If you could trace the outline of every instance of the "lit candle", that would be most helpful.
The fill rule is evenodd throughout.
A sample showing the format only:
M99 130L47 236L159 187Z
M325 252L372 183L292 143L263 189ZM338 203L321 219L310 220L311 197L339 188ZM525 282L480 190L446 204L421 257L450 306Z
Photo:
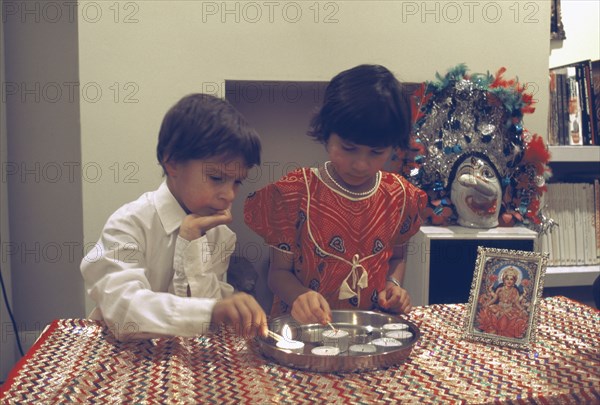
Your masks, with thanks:
M303 342L292 339L292 329L287 325L283 325L281 332L283 339L277 342L276 346L280 349L294 353L303 353L305 344Z
M286 324L282 327L281 334L284 338L284 339L289 341L294 340L292 334L292 329Z
M387 337L382 338L374 339L371 343L377 346L384 347L389 347L402 346L401 342L395 339Z
M312 354L320 356L335 356L339 354L341 350L337 347L327 346L319 346L312 349Z
M359 353L372 353L376 352L376 347L372 344L356 344L349 347L350 352Z
M325 346L331 346L338 347L341 353L348 350L349 340L349 334L346 330L337 329L335 330L325 330L322 334L323 338L323 342Z
M392 330L394 331L387 332L385 335L386 337L396 339L403 340L407 340L413 337L413 335L410 331L404 330Z

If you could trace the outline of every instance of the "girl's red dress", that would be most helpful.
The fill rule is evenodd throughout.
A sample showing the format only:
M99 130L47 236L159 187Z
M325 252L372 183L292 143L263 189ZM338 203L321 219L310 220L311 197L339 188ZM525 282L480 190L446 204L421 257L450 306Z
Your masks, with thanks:
M427 199L426 194L400 176L382 171L380 182L375 192L369 196L358 198L350 198L334 190L322 181L317 169L304 168L293 171L281 179L248 196L244 209L245 222L270 245L279 250L290 252L294 262L293 271L303 285L322 294L333 309L357 309L368 310L376 307L378 292L384 288L394 245L404 244L417 232L421 224L419 213L425 206ZM288 312L292 308L275 296L271 316L277 316ZM343 288L340 297L340 289L343 284L350 288Z

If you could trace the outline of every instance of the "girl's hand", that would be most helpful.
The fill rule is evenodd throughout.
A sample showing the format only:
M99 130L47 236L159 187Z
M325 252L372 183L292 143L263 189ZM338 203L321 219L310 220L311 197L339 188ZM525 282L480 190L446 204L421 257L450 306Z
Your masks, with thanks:
M311 290L300 295L293 301L291 314L294 319L301 323L319 323L324 325L332 319L331 311L329 305L323 296L317 292Z
M412 309L410 302L410 297L407 291L404 289L391 282L386 282L385 289L378 294L378 302L381 307L392 312L408 314Z

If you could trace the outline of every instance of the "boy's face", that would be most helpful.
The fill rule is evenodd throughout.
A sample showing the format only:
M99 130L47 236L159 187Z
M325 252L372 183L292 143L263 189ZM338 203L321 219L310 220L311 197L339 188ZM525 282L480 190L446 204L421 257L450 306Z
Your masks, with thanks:
M185 211L203 216L209 216L230 208L233 201L242 182L248 176L248 169L243 158L228 158L220 156L203 159L196 159L183 162L167 162L165 166L168 175L167 182L170 190Z

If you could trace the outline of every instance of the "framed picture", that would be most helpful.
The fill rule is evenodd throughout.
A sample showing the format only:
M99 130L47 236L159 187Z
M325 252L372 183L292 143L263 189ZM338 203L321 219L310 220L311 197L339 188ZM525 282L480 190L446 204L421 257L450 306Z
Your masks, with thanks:
M539 317L539 304L541 300L543 288L543 282L549 254L515 250L480 247L478 249L474 275L469 298L464 325L463 339L524 349L528 349L535 342L537 321Z

